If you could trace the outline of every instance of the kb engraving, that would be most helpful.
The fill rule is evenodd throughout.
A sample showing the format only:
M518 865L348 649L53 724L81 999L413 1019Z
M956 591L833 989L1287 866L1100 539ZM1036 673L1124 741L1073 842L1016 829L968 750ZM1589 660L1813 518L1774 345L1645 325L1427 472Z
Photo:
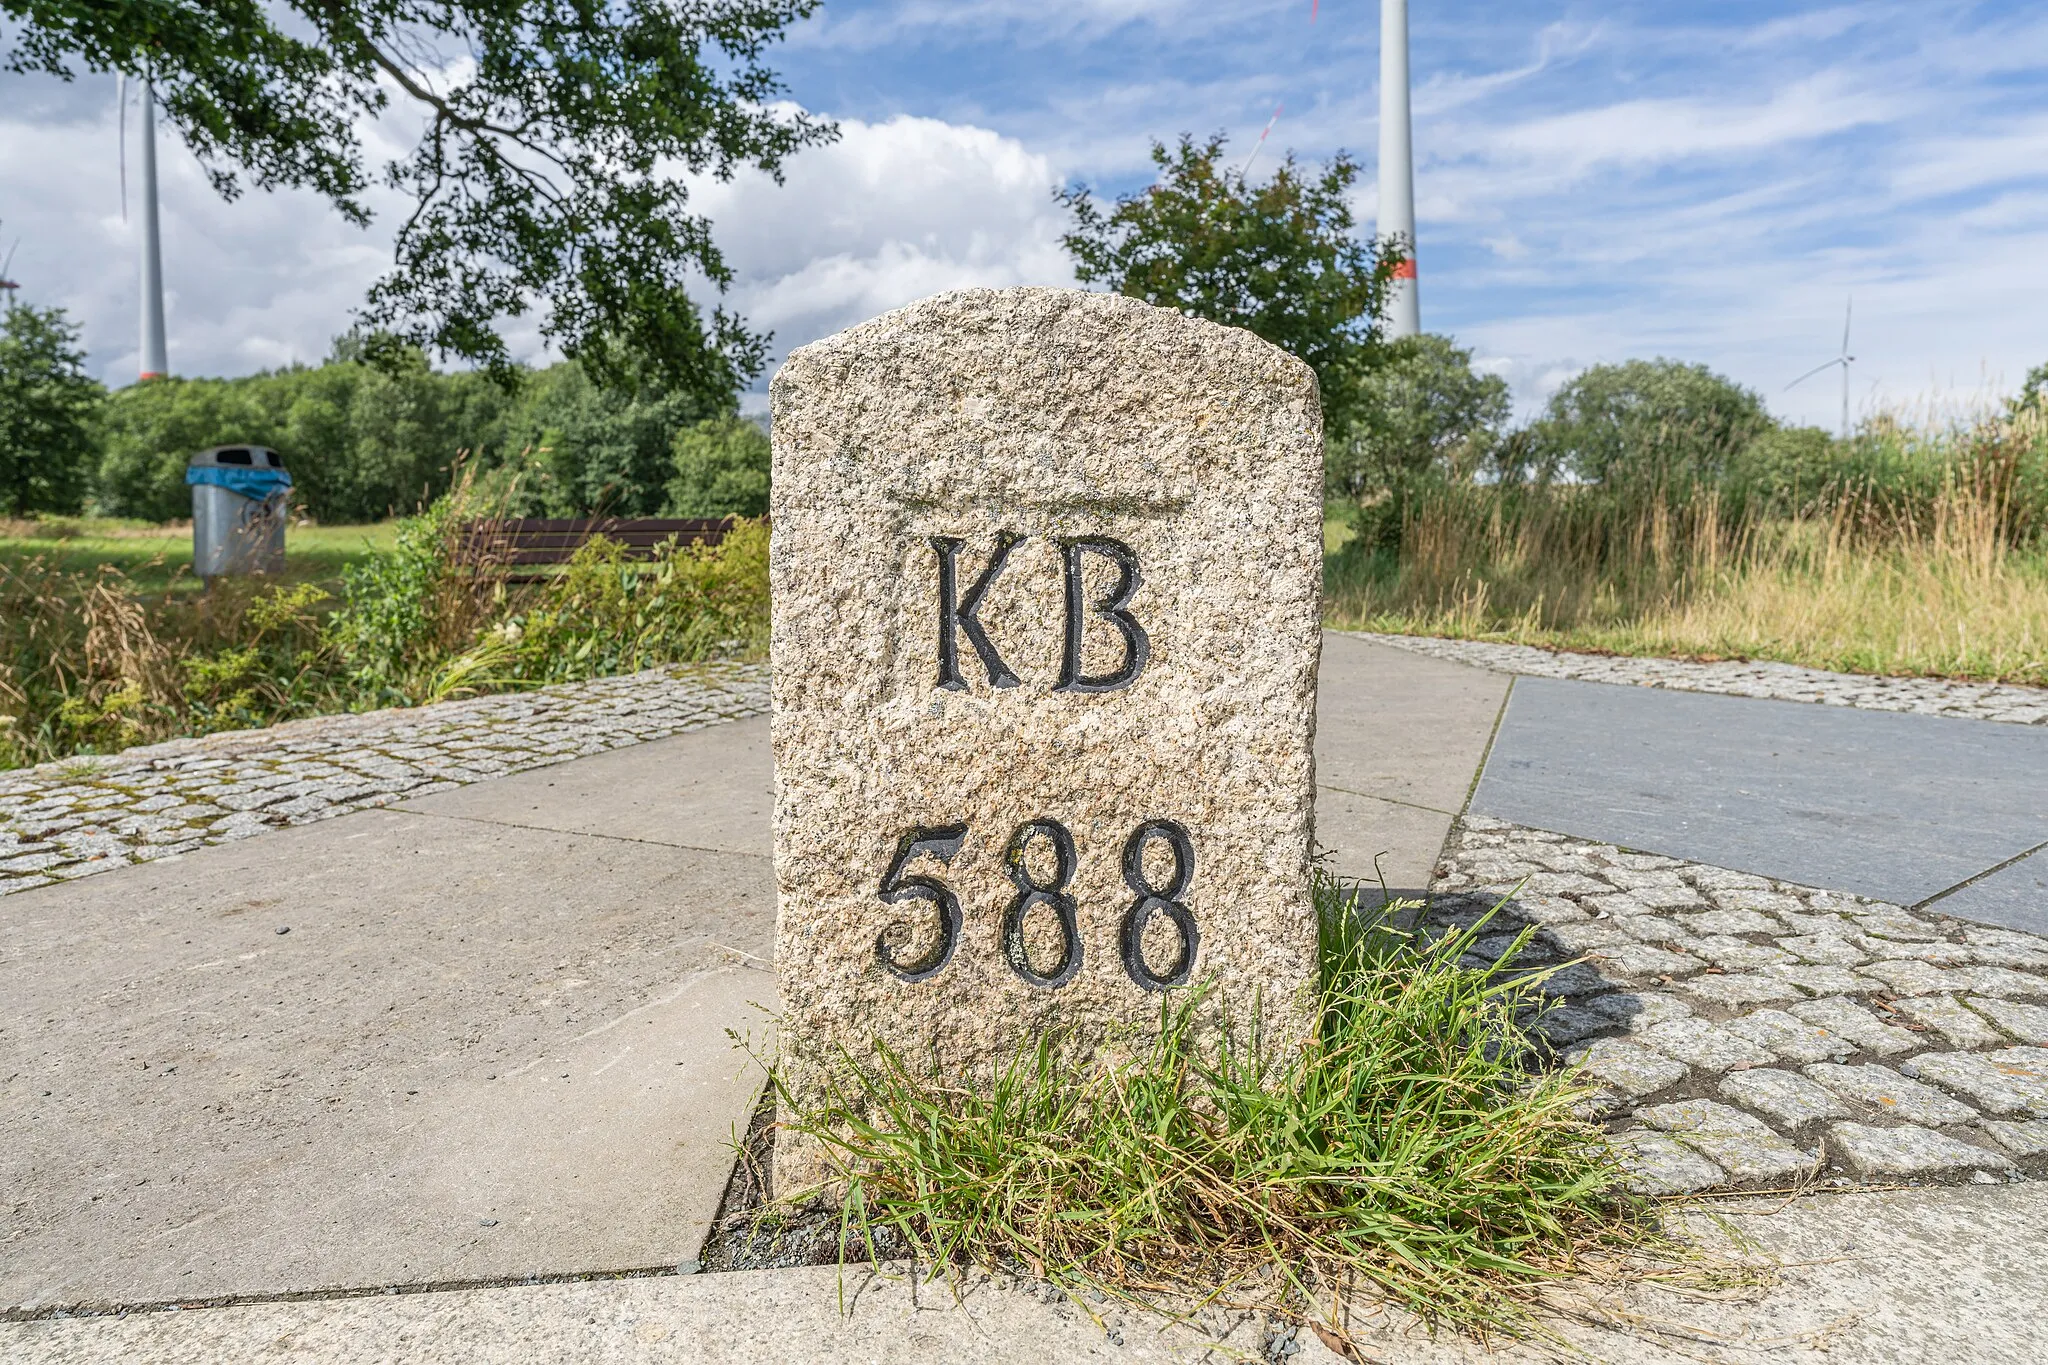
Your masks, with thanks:
M1014 831L1004 852L1004 866L1018 893L1003 912L999 935L1000 952L1017 976L1034 987L1051 990L1067 985L1081 969L1084 953L1076 898L1067 892L1079 865L1072 833L1057 820L1042 818L1027 821ZM1194 847L1187 829L1173 820L1153 819L1138 825L1124 845L1121 860L1123 879L1135 897L1123 914L1118 934L1121 963L1131 980L1147 991L1164 991L1188 983L1200 946L1199 927L1183 900L1194 875ZM927 854L946 866L957 856L970 832L965 824L913 828L900 838L896 855L882 878L878 898L890 906L917 899L933 906L934 943L910 963L899 959L890 945L888 928L876 939L876 955L886 970L903 982L914 983L932 979L950 962L958 946L965 916L954 890L932 876L907 874L910 863ZM1043 906L1057 918L1061 953L1050 969L1041 971L1029 958L1025 941L1025 920L1034 908ZM1164 914L1174 927L1177 941L1174 962L1163 972L1154 971L1142 951L1145 932L1154 915ZM1053 849L1054 867L1050 880L1040 883L1026 862L1032 840L1045 839ZM1172 869L1164 885L1154 886L1145 871L1146 848L1156 842L1167 847Z
M1143 582L1136 553L1126 544L1110 537L1088 536L1059 539L1064 615L1058 680L1052 690L1061 693L1106 693L1126 688L1136 681L1150 660L1150 640L1144 628L1128 608ZM1021 680L998 653L979 616L987 595L1023 537L1003 531L977 577L963 594L959 588L962 539L940 535L928 538L937 556L938 644L937 687L964 691L968 686L960 667L959 636L965 636L993 689L1016 688ZM1091 614L1113 627L1122 639L1122 662L1104 674L1083 673L1084 632ZM1089 604L1084 581L1084 557L1092 555L1108 561L1118 571L1115 586L1104 596Z

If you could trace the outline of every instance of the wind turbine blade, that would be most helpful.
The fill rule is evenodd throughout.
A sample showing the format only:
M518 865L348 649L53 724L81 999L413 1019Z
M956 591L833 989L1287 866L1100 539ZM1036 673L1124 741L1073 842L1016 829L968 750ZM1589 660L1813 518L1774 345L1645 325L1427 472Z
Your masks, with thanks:
M1787 391L1805 380L1821 373L1830 368L1845 363L1840 357L1830 360L1808 371L1786 385Z
M1845 307L1845 318L1844 331L1841 349L1841 355L1846 359L1849 353L1850 328L1853 306L1853 298L1852 296Z
M1284 107L1284 103L1278 104L1247 159L1240 171L1241 178L1247 174L1255 158L1263 147Z

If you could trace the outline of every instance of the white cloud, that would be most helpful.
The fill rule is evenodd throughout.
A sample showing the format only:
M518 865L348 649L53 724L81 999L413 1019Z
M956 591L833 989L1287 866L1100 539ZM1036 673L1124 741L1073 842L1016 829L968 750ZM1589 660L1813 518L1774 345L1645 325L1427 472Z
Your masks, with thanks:
M224 203L172 129L158 121L157 140L168 345L174 374L235 374L323 356L390 257L388 225L398 199L382 189L367 196L380 213L380 225L367 232L351 227L311 192L250 192ZM104 100L93 112L91 82L81 81L66 91L85 116L31 122L0 114L0 213L7 242L22 237L12 270L22 303L63 307L81 324L92 370L114 385L131 381L138 370L140 205L138 121L132 107L127 122L127 218L121 212L120 140L113 78L104 78ZM394 146L372 126L365 141L373 159L390 155Z
M716 223L718 238L737 278L729 299L756 327L775 331L777 354L932 293L959 287L1073 283L1071 268L1057 240L1065 220L1050 194L1061 177L1047 158L987 129L905 116L878 123L842 119L839 143L803 153L789 164L784 186L758 174L700 185L693 199Z

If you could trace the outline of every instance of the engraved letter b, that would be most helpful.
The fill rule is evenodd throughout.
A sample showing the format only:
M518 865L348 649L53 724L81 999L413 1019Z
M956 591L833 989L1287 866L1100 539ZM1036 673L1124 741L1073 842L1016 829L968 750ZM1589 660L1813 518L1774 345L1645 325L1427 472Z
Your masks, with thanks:
M1142 582L1135 551L1120 541L1104 537L1083 537L1061 541L1065 594L1065 633L1061 676L1053 690L1063 692L1102 693L1127 687L1137 679L1149 659L1149 639L1139 623L1126 609ZM1092 610L1115 626L1123 638L1125 653L1122 663L1110 673L1089 676L1081 671L1084 618L1084 591L1080 558L1084 552L1103 556L1119 566L1119 578L1113 591L1095 604Z

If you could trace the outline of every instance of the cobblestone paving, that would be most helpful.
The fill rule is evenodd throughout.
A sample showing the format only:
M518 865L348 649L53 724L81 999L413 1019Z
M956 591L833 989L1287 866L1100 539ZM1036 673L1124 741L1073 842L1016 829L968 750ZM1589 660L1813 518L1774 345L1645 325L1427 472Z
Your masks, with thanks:
M2034 725L2048 724L2048 689L2012 685L1840 674L1775 662L1749 661L1698 662L1571 653L1514 644L1355 632L1358 638L1443 659L1516 674L1815 703L1864 709L1937 715Z
M1443 929L1469 926L1505 896L1510 899L1473 948L1478 960L1495 961L1525 924L1536 932L1515 965L1565 965L1543 985L1549 1004L1532 1022L1563 1062L1578 1064L1602 1087L1593 1110L1615 1132L1645 1192L1675 1193L1720 1186L1780 1187L1816 1179L1824 1183L2004 1180L2048 1176L2048 939L1470 816L1452 834L1432 890L1431 922Z
M723 664L661 669L535 691L366 714L316 718L261 730L229 733L0 774L0 896L17 891L405 799L768 711L768 672L764 665Z

